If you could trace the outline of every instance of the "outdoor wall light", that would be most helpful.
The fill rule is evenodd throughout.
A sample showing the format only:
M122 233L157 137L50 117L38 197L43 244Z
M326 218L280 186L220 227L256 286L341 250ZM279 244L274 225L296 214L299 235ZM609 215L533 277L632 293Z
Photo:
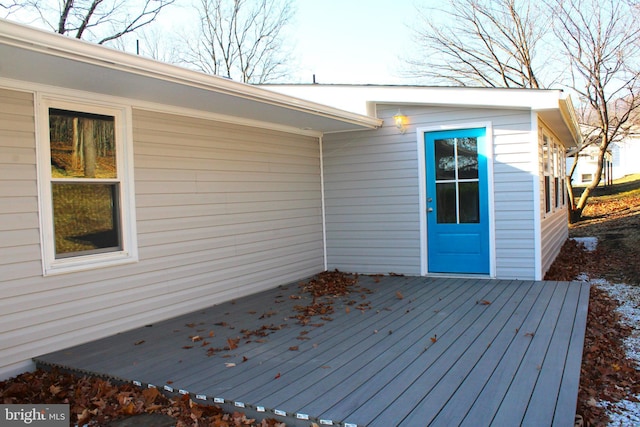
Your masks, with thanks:
M393 116L394 121L395 125L399 130L403 135L406 131L408 123L408 117L405 115L399 110L397 114Z

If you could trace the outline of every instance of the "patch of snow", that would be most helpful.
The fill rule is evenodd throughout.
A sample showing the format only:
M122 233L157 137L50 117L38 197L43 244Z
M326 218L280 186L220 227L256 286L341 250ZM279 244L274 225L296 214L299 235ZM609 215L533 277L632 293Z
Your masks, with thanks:
M640 425L640 402L633 402L626 400L624 400L611 405L607 412L611 421L609 426L614 427L635 427Z
M598 241L597 237L574 237L573 240L580 244L580 243L584 245L585 249L590 252L596 251L595 250L597 246L598 242Z
M624 342L627 357L636 361L640 365L640 287L623 284L612 284L605 280L601 279L595 279L590 281L592 285L594 285L605 291L611 297L619 301L621 305L617 310L621 315L621 321L632 328L632 333ZM608 408L608 414L611 420L610 426L630 427L640 425L640 402L634 402L625 400L614 404L600 402L601 405ZM588 276L580 275L585 277L588 281ZM640 399L640 394L636 398Z

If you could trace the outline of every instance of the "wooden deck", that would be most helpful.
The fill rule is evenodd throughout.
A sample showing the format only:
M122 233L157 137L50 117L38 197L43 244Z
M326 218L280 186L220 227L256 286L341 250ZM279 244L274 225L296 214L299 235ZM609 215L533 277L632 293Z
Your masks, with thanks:
M296 283L37 358L36 363L137 382L146 388L150 384L171 392L191 393L195 400L200 399L271 418L283 418L289 425L394 426L489 426L573 426L586 321L589 287L583 283L506 281L495 280L360 276L358 284L374 292L361 291L333 300L334 313L315 317L305 326L298 324L293 307L312 303L309 295L302 294ZM213 352L211 348L222 348L240 337L236 349Z

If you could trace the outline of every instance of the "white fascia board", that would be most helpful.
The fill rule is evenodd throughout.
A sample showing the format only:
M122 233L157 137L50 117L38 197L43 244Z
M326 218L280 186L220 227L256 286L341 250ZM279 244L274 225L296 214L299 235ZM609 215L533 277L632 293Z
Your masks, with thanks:
M376 128L382 125L381 120L375 118L302 99L277 93L255 86L238 82L218 76L210 75L109 48L80 40L0 19L0 43L28 50L94 65L197 88L217 93L221 93L261 103L299 111L313 115L320 116L369 128Z
M582 144L582 136L581 125L579 124L573 103L569 94L566 94L560 98L559 103L560 112L569 130L573 136L573 142L575 147L580 147Z
M559 109L559 99L564 98L562 90L555 90L495 88L403 86L349 85L324 85L320 84L302 85L283 85L275 84L263 86L272 91L313 100L364 114L371 114L371 104L426 105L441 105L463 107L508 108L540 110Z

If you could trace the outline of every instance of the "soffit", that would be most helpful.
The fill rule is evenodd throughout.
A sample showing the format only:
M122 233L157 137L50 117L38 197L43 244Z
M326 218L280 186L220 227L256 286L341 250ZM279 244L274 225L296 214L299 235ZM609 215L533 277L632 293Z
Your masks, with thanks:
M101 94L199 111L297 129L322 133L369 129L379 126L381 121L374 118L272 92L267 90L163 63L47 32L0 20L0 77L20 81Z

